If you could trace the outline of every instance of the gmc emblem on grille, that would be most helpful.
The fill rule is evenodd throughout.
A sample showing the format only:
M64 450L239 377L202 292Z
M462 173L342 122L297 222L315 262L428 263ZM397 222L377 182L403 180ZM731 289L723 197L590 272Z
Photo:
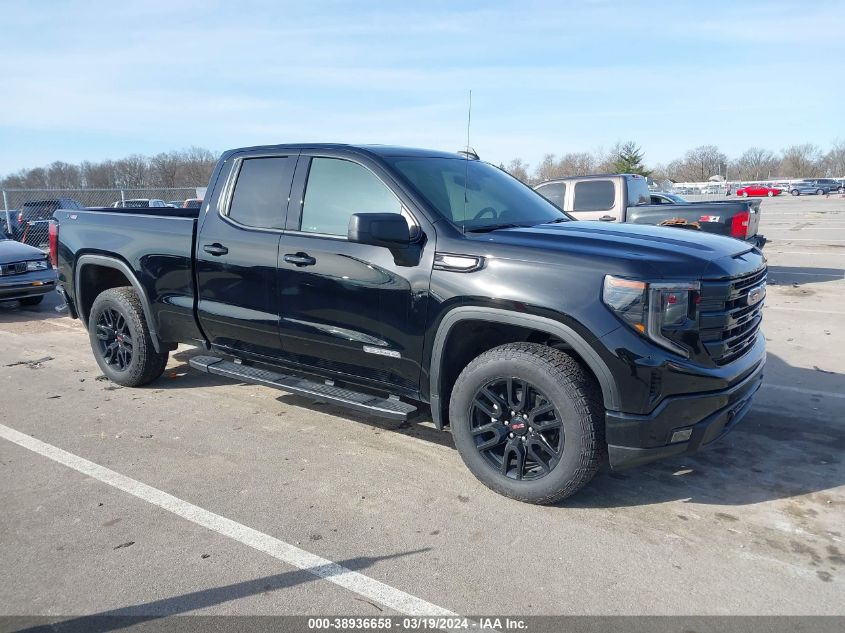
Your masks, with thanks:
M748 306L752 306L757 304L763 300L766 294L765 284L761 284L750 289L746 297L746 302Z

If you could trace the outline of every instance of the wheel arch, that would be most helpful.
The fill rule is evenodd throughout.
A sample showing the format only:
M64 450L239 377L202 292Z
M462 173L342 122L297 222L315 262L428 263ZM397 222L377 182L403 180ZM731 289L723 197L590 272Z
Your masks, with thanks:
M159 339L151 307L147 295L132 269L122 260L108 256L92 254L80 255L77 261L74 274L74 285L76 296L76 304L80 319L87 328L90 309L97 295L107 289L127 284L113 283L117 278L113 278L104 284L98 284L94 289L98 292L86 293L86 286L83 282L83 277L86 267L100 267L115 271L121 274L129 285L133 287L138 296L142 306L152 342L156 352L160 353L163 348Z
M447 390L445 364L447 360L446 347L450 335L456 326L467 321L477 321L490 324L513 326L534 332L543 333L556 338L569 346L572 350L594 375L600 387L605 408L615 410L619 408L620 395L611 371L593 347L572 328L558 321L537 315L521 313L495 308L476 306L463 306L454 308L445 315L439 325L432 344L429 378L429 396L433 421L438 429L444 426L444 398Z

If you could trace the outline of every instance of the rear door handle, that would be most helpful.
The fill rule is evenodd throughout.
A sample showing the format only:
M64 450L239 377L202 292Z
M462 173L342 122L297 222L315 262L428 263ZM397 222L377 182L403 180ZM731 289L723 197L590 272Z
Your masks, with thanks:
M303 252L299 252L295 254L286 254L283 258L285 262L291 263L299 267L309 266L316 264L316 259Z
M207 244L203 246L203 250L208 253L214 256L220 256L224 255L228 253L228 248L218 243L214 243L212 244Z

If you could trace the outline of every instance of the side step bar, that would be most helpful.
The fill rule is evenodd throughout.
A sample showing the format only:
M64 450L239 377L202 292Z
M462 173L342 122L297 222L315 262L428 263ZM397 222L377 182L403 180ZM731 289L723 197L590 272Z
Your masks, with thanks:
M391 398L383 398L363 393L311 381L292 375L283 374L238 364L217 357L201 355L191 358L188 365L203 372L278 389L295 394L311 397L333 404L397 421L406 421L417 408L413 405Z

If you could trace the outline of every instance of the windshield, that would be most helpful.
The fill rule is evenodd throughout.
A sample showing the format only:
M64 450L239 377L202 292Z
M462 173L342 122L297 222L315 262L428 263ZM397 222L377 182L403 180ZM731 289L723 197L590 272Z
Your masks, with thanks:
M566 214L530 188L501 170L487 163L459 158L419 158L397 157L387 161L403 175L418 192L439 214L457 226L469 231L490 229L506 226L533 226L545 223L572 220Z

